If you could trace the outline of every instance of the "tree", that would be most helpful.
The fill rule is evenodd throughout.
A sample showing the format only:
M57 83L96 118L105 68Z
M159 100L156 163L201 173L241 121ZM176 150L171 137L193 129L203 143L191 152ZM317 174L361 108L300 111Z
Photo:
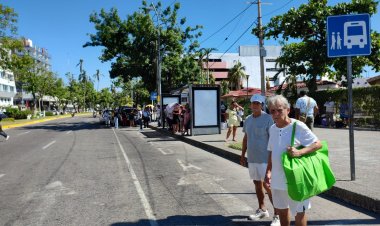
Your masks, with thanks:
M238 90L242 88L241 81L246 78L245 69L245 68L239 60L229 71L228 74L228 78L231 85L231 89L234 90Z
M103 54L99 57L103 62L108 61L113 61L111 65L110 78L122 77L126 82L134 78L141 77L148 91L152 91L156 89L156 73L157 49L161 50L162 82L162 88L163 92L170 90L170 88L176 87L193 80L194 72L197 71L197 65L189 63L189 58L199 45L195 39L199 37L201 33L197 31L201 26L183 28L186 21L184 18L177 21L180 4L176 3L173 5L162 9L161 2L158 2L155 7L159 13L156 27L150 12L149 6L145 0L144 0L140 11L135 12L124 20L119 17L117 9L111 9L108 13L103 9L98 13L94 13L90 15L90 22L94 23L97 34L90 34L90 41L84 44L84 47L95 46L100 46L104 47ZM161 46L157 46L158 34L160 37Z
M303 4L297 9L292 8L285 14L273 17L267 25L263 26L264 34L267 39L271 38L280 39L280 43L283 45L282 54L278 59L278 63L287 66L287 71L292 75L296 75L304 79L310 92L315 92L317 88L316 81L319 76L327 75L338 80L342 80L342 75L346 75L346 62L345 58L327 58L326 24L327 16L360 13L368 13L371 15L376 14L378 2L371 0L358 1L354 0L350 3L345 2L332 6L327 6L327 0L309 0L308 4ZM352 71L353 77L358 77L363 72L365 64L371 66L375 71L380 71L380 56L379 58L380 41L379 34L374 31L371 32L372 42L372 52L371 56L352 57ZM253 33L259 35L259 28L254 28ZM297 41L293 43L288 43L290 40Z
M24 50L22 41L17 39L15 36L17 35L17 18L18 16L14 9L4 5L0 3L0 68L13 71L22 64L23 60L23 55L19 56L16 52L23 52Z
M199 51L201 51L203 57L201 58L202 62L202 70L203 68L203 58L205 55L206 59L206 70L207 80L207 84L211 83L210 82L210 78L209 61L209 57L212 51L217 50L216 48L203 48Z
M100 77L104 75L100 74L100 73L99 69L97 69L96 72L97 73L93 75L94 79L96 79L97 83L97 92L99 89L99 85Z

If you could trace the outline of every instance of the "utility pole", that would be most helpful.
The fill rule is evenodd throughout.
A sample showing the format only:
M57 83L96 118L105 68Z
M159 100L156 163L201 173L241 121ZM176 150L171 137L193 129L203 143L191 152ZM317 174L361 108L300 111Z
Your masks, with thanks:
M258 10L258 19L259 37L259 43L260 61L260 66L261 84L261 95L264 96L265 96L265 84L264 65L264 57L266 56L266 52L264 46L263 34L262 25L261 6L261 0L257 0Z

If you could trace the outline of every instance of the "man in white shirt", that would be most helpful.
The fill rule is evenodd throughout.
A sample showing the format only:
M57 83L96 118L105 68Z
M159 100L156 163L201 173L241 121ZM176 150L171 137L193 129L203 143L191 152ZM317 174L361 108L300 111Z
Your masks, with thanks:
M331 100L333 99L330 96L328 100L324 105L324 106L326 110L326 122L328 127L332 127L334 124L334 118L333 118L335 111L335 102Z
M269 97L268 103L269 110L275 124L270 128L269 133L268 148L269 154L265 180L266 185L270 187L272 192L273 203L280 218L281 225L290 225L290 218L289 211L295 218L295 225L306 226L307 222L306 211L311 208L311 205L309 199L300 202L290 199L288 195L286 179L281 158L282 152L287 152L292 157L299 157L314 152L322 147L321 143L313 132L303 123L288 117L290 110L289 104L286 98L280 95ZM297 121L294 139L294 146L291 148L292 126ZM295 149L299 146L303 146L303 148L299 150Z
M297 99L295 109L295 115L296 119L301 121L305 123L311 131L312 129L313 131L314 119L318 112L318 106L315 100L311 97L307 96L305 91L301 91L300 94L300 98Z

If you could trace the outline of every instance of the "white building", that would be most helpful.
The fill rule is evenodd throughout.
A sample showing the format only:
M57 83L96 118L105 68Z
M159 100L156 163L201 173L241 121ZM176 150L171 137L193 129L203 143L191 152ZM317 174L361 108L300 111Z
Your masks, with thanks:
M239 46L239 53L211 53L209 57L210 61L214 61L220 60L222 62L226 62L228 69L232 68L239 60L245 68L245 73L249 76L248 87L261 88L260 56L259 51L259 46ZM272 87L281 84L285 77L285 72L281 72L277 80L273 80L274 75L279 72L280 66L276 64L276 59L280 56L281 52L281 46L265 46L266 53L266 57L264 57L264 73L265 77L269 77L270 82ZM227 80L227 73L224 73L224 75L220 74L216 76ZM247 81L242 82L243 87L247 87ZM212 66L212 62L208 63Z
M13 106L13 99L16 94L16 88L14 76L12 72L7 70L0 69L0 111L2 111L7 107Z

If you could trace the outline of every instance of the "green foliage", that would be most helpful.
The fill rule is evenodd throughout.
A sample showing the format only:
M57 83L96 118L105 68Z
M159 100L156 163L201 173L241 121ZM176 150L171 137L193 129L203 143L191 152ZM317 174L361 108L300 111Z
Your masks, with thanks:
M9 118L3 118L1 121L5 122L10 121L8 122L13 122L16 120L13 118L7 117Z
M326 21L327 16L360 13L368 13L371 15L376 14L378 2L373 0L356 1L340 3L334 6L329 6L326 0L309 0L307 4L302 4L298 9L292 8L285 14L273 17L267 25L263 26L264 34L267 39L272 38L279 39L283 47L281 56L278 59L278 63L285 66L290 75L296 75L305 80L311 94L317 90L316 81L320 75L327 75L332 78L335 77L338 81L342 79L342 75L346 75L346 62L345 58L327 58ZM376 31L371 31L372 45L371 56L352 57L352 71L353 77L358 77L363 71L365 65L371 66L376 71L380 71L380 36ZM259 32L259 28L254 28L253 32L256 36ZM290 40L297 42L289 43Z
M27 117L27 115L31 114L31 111L29 110L22 111L17 108L13 108L9 107L10 108L6 108L6 114L9 118L18 119L26 119Z
M240 150L241 152L242 148L242 142L235 142L237 143L232 143L228 145L228 147L236 150Z
M353 91L353 108L354 114L357 113L363 114L365 116L369 116L371 117L360 123L370 124L380 129L380 106L379 102L380 98L380 86L370 86L372 87L354 88ZM330 96L336 105L338 107L342 101L348 101L348 96L347 89L335 89L333 90L328 90L318 91L314 94L309 95L316 100L318 104L320 109L324 109L323 105L328 99Z
M241 84L242 80L246 78L247 76L245 73L245 68L239 60L229 71L228 74L228 78L231 85L231 89L233 90L237 90L241 89Z
M53 112L47 111L46 113L45 111L45 116L54 116Z
M126 83L133 78L141 77L145 85L146 89L150 92L156 89L157 60L161 60L161 71L162 91L164 92L188 83L196 78L199 71L197 64L192 62L194 51L199 47L199 43L195 40L202 34L196 31L202 27L200 26L184 28L185 18L178 20L178 10L181 8L179 2L164 9L159 1L155 6L154 14L152 17L151 6L146 1L142 1L142 7L124 20L119 15L117 9L112 9L108 12L103 9L98 13L94 13L90 15L90 22L94 24L96 30L96 34L90 34L90 41L84 44L84 47L93 47L100 46L104 48L100 59L103 61L112 61L110 75L111 78L121 77ZM158 58L158 51L160 51L161 59Z

